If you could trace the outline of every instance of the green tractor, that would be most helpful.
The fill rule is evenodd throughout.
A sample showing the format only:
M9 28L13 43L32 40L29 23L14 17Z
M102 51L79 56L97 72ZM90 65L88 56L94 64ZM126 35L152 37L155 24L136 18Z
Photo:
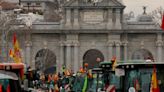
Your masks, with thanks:
M105 86L106 84L113 85L116 87L116 92L150 92L151 87L153 70L155 69L156 70L157 82L158 83L157 85L160 91L160 92L164 92L164 63L162 62L146 62L146 60L130 60L132 61L122 62L117 62L115 71L112 70L112 62L104 62L100 63L100 67L102 70L102 75L104 76L103 78Z

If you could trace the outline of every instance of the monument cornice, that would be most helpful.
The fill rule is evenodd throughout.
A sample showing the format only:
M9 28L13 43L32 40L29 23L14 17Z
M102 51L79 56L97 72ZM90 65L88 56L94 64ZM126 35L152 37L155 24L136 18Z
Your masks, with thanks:
M41 28L36 28L28 29L23 28L19 29L12 29L14 30L10 32L15 32L19 31L19 33L29 32L32 33L60 33L58 34L63 33L159 33L163 34L164 32L164 31L163 31L160 29L124 29L126 28L122 29L105 29L107 28L101 29L93 29L95 28L87 29L75 29L71 28L73 29L58 28L45 28L47 29Z
M43 29L34 29L30 32L33 33L164 33L162 30L154 29L148 29L150 30L143 29L137 30L139 29L134 29L122 30L118 30L112 29L114 30L102 29L48 29L50 30L46 29L47 30Z
M122 8L122 9L126 7L121 3L115 0L106 0L98 1L98 2L91 0L93 1L89 2L81 0L72 0L70 1L65 3L63 7L64 8L97 8L95 9L100 8Z
M106 9L113 8L124 9L126 7L124 6L65 6L64 8L78 9L103 9L101 8Z

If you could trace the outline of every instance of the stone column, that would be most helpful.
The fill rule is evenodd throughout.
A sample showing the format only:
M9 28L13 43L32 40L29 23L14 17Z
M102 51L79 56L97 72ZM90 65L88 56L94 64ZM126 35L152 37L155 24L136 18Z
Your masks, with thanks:
M112 22L113 16L113 10L112 9L108 9L108 16L107 29L112 29L113 27L113 20Z
M120 61L120 42L116 42L115 44L116 48L116 57L117 61Z
M79 16L79 10L78 9L74 9L74 19L73 28L75 29L79 29L79 18L78 20Z
M57 58L56 61L56 70L57 74L59 72L61 72L60 62Z
M127 48L128 43L126 41L124 44L124 62L127 62L128 58L127 54L128 50L128 46Z
M79 61L78 58L79 54L78 50L79 52L79 47L78 43L76 44L74 44L74 65L73 63L74 67L74 73L76 73L79 69Z
M71 9L66 9L66 17L65 21L66 21L65 27L67 28L71 28L72 24L71 23Z
M64 65L64 44L61 43L60 46L60 61L57 63L59 63L59 67L60 67L59 71L62 71L62 68L61 70L63 63Z
M114 24L115 29L121 29L121 20L120 22L121 16L120 9L116 9L115 12L115 17L116 15L115 19L116 17L115 21L116 20Z
M162 42L161 41L157 41L157 62L162 62Z
M71 69L71 44L66 44L66 67L67 69Z
M113 45L115 45L111 42L109 42L108 45L108 59L106 59L110 61L112 59L113 55Z
M25 53L25 63L27 67L30 66L32 66L31 53L31 49L32 43L33 42L29 41L24 44L26 44Z
M163 46L162 38L162 34L157 34L157 43L156 41L157 49L157 62L162 62L162 44Z
M46 6L45 2L42 2L41 4L42 8L42 12L44 12L44 11L46 7Z

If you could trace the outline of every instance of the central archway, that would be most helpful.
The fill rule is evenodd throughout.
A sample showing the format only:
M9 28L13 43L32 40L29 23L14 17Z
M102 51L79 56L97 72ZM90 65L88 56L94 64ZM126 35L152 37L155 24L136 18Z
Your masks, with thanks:
M104 61L104 56L103 55L99 50L95 49L91 49L87 51L86 51L83 57L83 65L84 67L84 63L88 63L88 68L90 69L96 67L98 67L99 63L103 61Z
M53 52L48 49L42 49L38 51L35 58L35 65L36 69L45 73L47 73L47 74L56 72L56 56Z
M152 53L149 51L145 49L138 49L140 50L136 50L132 55L132 60L144 60L149 58L154 59Z

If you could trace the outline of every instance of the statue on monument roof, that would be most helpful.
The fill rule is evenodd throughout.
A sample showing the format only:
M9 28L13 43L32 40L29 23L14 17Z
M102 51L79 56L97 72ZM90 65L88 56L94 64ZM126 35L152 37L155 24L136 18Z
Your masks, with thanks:
M102 0L84 0L84 2L89 3L93 3L95 5L98 3L104 1Z

